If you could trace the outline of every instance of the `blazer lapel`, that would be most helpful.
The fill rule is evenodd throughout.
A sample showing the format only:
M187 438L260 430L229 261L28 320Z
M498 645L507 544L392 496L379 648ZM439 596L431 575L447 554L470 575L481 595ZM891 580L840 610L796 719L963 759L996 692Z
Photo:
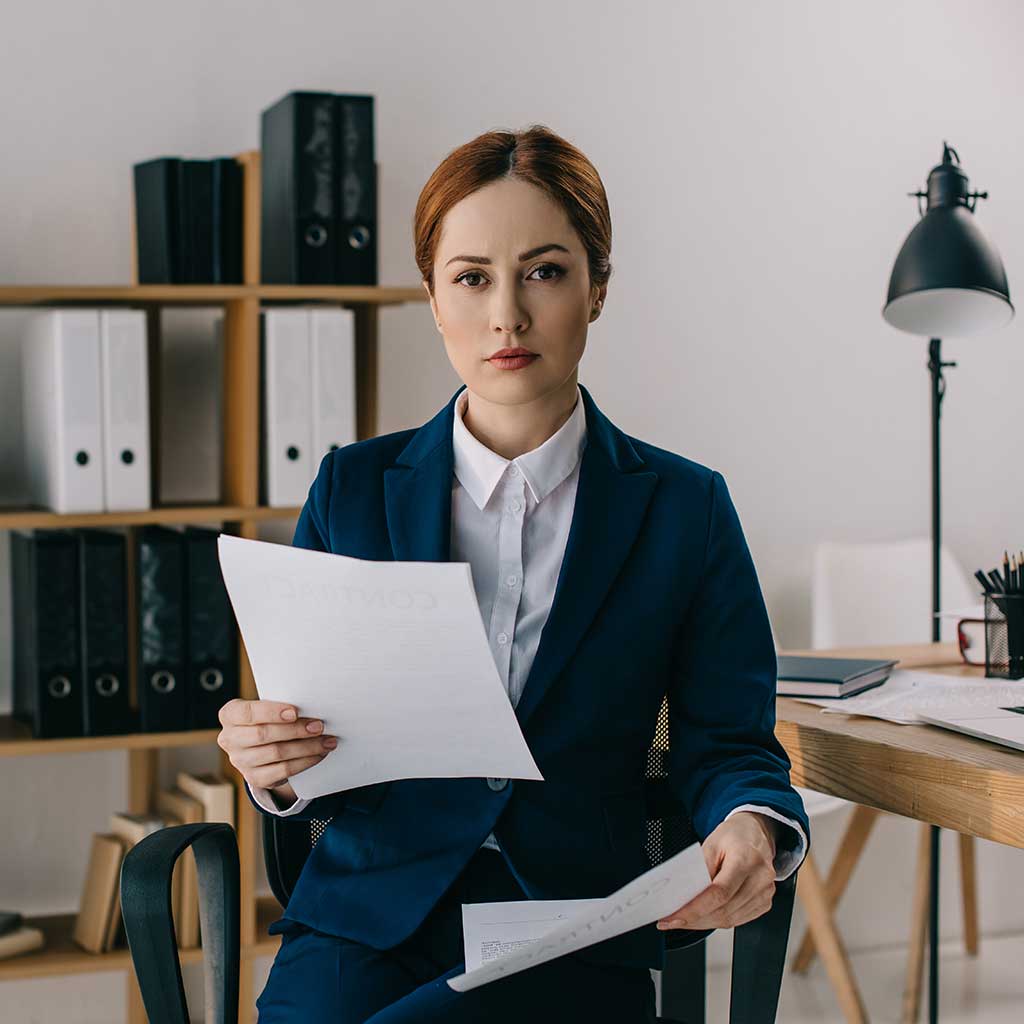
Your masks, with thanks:
M658 478L657 473L640 468L645 465L627 437L603 415L584 386L580 385L587 420L587 443L583 451L572 520L548 619L516 710L520 725L524 724L565 667L597 613L637 537ZM454 409L461 387L443 410L419 429L384 476L387 524L395 559L415 561L450 561L451 497L453 466L452 430Z

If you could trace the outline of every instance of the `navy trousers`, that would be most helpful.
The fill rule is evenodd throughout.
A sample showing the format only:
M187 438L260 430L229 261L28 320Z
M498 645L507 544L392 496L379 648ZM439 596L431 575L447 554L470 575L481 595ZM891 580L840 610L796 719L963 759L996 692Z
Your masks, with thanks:
M258 1024L425 1024L434 1022L506 1024L572 1024L579 1020L605 1024L652 1024L655 1020L655 991L648 969L588 964L569 954L464 993L454 992L445 980L465 970L461 904L526 899L500 853L486 848L479 850L415 933L393 949L378 950L353 941L319 932L283 918L270 927L283 937L265 988L257 1000Z

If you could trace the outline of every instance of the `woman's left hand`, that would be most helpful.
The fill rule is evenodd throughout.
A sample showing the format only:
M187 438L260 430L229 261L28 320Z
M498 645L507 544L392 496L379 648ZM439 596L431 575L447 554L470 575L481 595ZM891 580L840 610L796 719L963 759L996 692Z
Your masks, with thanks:
M712 883L686 904L656 923L659 930L678 928L701 930L735 927L757 918L770 909L775 890L775 820L757 812L741 811L729 817L710 833L702 845L702 850Z

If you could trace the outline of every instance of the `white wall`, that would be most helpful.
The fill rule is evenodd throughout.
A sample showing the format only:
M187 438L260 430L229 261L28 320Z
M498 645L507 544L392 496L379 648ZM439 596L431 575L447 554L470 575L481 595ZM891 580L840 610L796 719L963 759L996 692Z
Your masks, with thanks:
M259 111L293 88L365 92L376 95L382 284L416 284L410 221L419 189L446 152L486 129L545 123L580 146L597 165L608 191L614 224L613 273L604 313L593 326L580 375L604 411L627 432L715 467L725 475L737 504L781 645L808 644L810 555L817 540L891 539L929 530L929 405L926 342L892 330L880 317L892 261L917 217L914 199L947 140L958 149L973 186L992 195L978 206L978 221L1002 252L1014 294L1024 273L1024 143L1018 134L1022 13L1015 3L904 2L640 3L632 9L578 2L493 5L456 2L356 4L114 1L5 6L0 74L0 281L7 283L115 283L129 280L130 164L159 155L215 156L258 147ZM997 335L974 342L947 342L948 395L943 414L944 537L968 569L993 565L1004 547L1019 546L1024 482L1011 470L1020 443L1019 382L1024 373L1020 318ZM112 753L0 761L4 845L0 904L38 913L75 909L89 836L125 798L123 755ZM165 500L216 498L218 361L207 331L209 314L178 311L168 316L167 393L177 411L165 424ZM424 304L382 312L381 431L417 425L434 413L458 386ZM838 918L852 948L905 940L916 826L892 819L872 841ZM9 1024L60 1019L73 1024L121 1019L122 974L5 983L0 994ZM15 347L19 313L0 314L0 504L24 501ZM1024 907L1003 895L1017 890L1020 855L982 843L980 852L981 920L985 933L1024 927ZM11 643L6 541L0 544L0 650ZM959 933L955 872L945 871L943 933ZM815 828L816 852L828 861L841 821ZM0 663L0 713L9 707L9 663ZM189 761L183 754L166 757L168 772ZM74 791L60 783L68 770L77 773Z

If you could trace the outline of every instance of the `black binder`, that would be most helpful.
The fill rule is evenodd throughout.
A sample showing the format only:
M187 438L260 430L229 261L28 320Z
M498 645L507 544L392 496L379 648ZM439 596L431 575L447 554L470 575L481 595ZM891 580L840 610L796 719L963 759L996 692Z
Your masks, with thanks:
M291 92L261 113L261 281L272 284L338 284L336 263L337 195L335 96L330 92Z
M84 529L78 531L84 728L84 735L113 735L135 731L135 721L130 705L130 681L128 668L127 623L126 540L121 533Z
M83 736L83 712L79 604L78 540L72 531L55 530L31 532L10 531L12 577L14 672L13 717L29 725L35 738Z
M168 527L152 525L140 528L136 535L136 577L139 642L138 675L138 695L141 730L145 732L186 730L188 722L187 707L185 610L185 554L183 534Z
M341 94L336 96L335 118L336 146L338 229L335 234L337 283L356 285L378 285L377 167L375 161L374 116L374 97L370 95Z
M189 526L185 532L185 539L188 591L186 603L188 612L188 658L187 679L189 715L189 727L196 730L219 727L219 710L224 703L238 696L238 640L234 616L220 567L216 531Z
M185 180L183 189L186 232L185 283L212 283L214 275L214 257L212 216L214 203L213 196L213 171L212 162L204 160L183 160L181 164Z
M180 230L184 205L179 194L183 177L180 157L162 157L133 165L138 279L141 284L182 283L186 280L184 240Z
M213 265L212 284L243 284L242 251L243 217L243 173L241 165L234 158L217 158L212 161L212 205L211 219L212 229Z

